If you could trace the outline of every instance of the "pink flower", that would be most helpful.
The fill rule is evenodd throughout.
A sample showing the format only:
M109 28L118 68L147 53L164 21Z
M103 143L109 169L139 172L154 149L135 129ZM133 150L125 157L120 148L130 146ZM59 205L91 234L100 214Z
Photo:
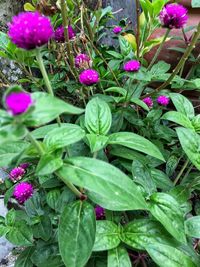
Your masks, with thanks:
M12 42L18 46L20 48L22 48L28 50L34 49L43 45L46 44L53 35L53 27L52 27L50 19L42 15L38 12L23 12L15 16L14 16L11 23L9 23L9 30L8 34Z
M143 101L149 108L153 107L153 101L151 97L147 97L143 99Z
M169 104L170 100L169 98L163 95L159 96L157 99L157 103L163 106L167 106Z
M90 57L89 59L88 55L84 54L80 54L76 56L75 61L75 66L78 68L84 68L84 67L88 68L90 64L89 65L90 61Z
M30 106L31 106L33 102L29 93L23 92L11 92L7 97L6 95L5 103L6 101L6 105L9 111L11 111L12 115L18 115L23 113L27 111Z
M137 72L140 68L140 62L136 60L131 60L125 63L123 68L124 68L125 71L130 72Z
M25 170L21 167L17 167L13 169L12 169L9 174L10 181L11 180L14 182L18 181L22 178L25 173Z
M119 26L115 26L113 29L113 33L118 34L122 31L122 28Z
M54 35L55 39L57 42L61 42L61 43L65 42L64 29L64 28L62 25L60 26L55 30ZM68 29L69 40L75 37L75 33L72 27L72 25L71 27L69 24Z
M89 86L94 84L98 82L99 80L99 75L97 71L92 69L87 69L89 70L85 70L79 75L79 79L80 83L85 84L83 85Z
M24 204L24 202L28 200L33 194L34 189L33 188L32 184L31 184L27 182L22 182L18 184L17 184L14 189L13 195L16 200L17 200L19 204Z
M22 163L22 165L21 163L19 167L23 168L25 170L31 165L28 163Z
M102 209L102 207L97 205L95 208L96 218L98 220L106 219L105 218L105 211L103 207Z
M163 26L164 27L172 29L174 28L179 29L183 27L187 22L188 18L187 14L188 10L183 6L175 3L176 4L167 4L162 10L159 17L160 19L160 21Z

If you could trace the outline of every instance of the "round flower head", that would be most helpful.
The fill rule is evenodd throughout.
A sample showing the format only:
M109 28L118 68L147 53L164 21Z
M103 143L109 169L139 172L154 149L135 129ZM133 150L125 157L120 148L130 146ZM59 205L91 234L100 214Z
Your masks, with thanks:
M18 181L22 178L25 173L25 170L21 167L17 167L13 169L12 169L10 173L9 174L10 181L11 180L14 182Z
M11 111L12 115L18 115L23 113L27 111L30 106L31 106L33 102L32 101L31 96L29 93L23 92L11 92L6 98L5 100L6 104L8 110Z
M159 16L161 24L165 27L171 29L176 28L174 29L179 29L183 27L187 22L188 18L187 14L188 10L183 6L179 4L167 4L161 11Z
M84 54L80 54L76 56L75 61L75 66L78 68L84 68L84 67L88 68L90 64L90 57L89 59L88 55Z
M20 48L22 48L28 50L34 49L43 45L46 44L53 35L53 28L51 24L50 19L44 16L37 12L23 12L18 15L13 17L12 21L9 25L9 30L8 34L12 42L18 46Z
M92 69L87 69L89 70L85 70L79 75L79 79L80 83L85 84L83 85L89 86L94 84L98 82L99 80L99 76L98 72Z
M126 72L136 72L140 69L140 65L139 61L135 60L131 60L127 62L123 65L125 66L123 67Z
M106 219L105 218L105 211L103 207L102 209L102 207L97 205L95 208L96 218L98 220Z
M57 42L61 42L61 43L65 42L64 29L64 28L62 25L60 26L55 30L54 35L55 39ZM69 24L68 29L69 40L70 39L71 39L75 37L75 34L73 29Z
M122 28L119 26L115 26L113 29L113 33L118 34L122 31Z
M169 103L170 99L167 97L163 95L159 96L157 99L157 103L163 106L167 106Z
M16 200L17 200L19 204L22 204L29 199L32 195L34 190L32 185L30 183L26 182L22 182L18 184L17 184L14 189L13 195Z
M19 167L23 168L25 170L31 165L28 163L22 163L22 165L21 163Z
M143 99L143 101L149 108L153 107L153 101L151 97L147 97Z

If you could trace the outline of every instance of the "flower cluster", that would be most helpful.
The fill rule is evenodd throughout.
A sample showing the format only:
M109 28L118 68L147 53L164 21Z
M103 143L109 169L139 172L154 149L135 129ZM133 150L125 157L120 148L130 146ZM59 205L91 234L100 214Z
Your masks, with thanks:
M118 34L122 31L122 28L119 26L115 26L113 29L113 33Z
M81 84L88 86L95 84L99 81L99 75L97 71L92 69L86 69L88 70L84 70L79 76L79 80Z
M102 209L102 207L97 205L95 208L96 219L99 220L105 219L105 211L103 207Z
M24 204L24 202L28 200L33 194L34 189L33 188L32 184L31 184L27 182L22 182L18 184L17 184L14 189L13 195L16 200L17 200L19 204Z
M62 25L60 26L56 29L54 33L54 37L57 42L63 43L65 40L64 32L64 28ZM72 26L69 25L68 28L68 32L69 40L70 40L75 37L75 33L72 27Z
M78 54L75 59L75 66L78 68L88 68L90 65L90 61L91 61L89 57L87 56L89 55L83 54Z
M22 178L25 173L25 169L21 167L17 167L13 169L12 169L9 174L10 181L11 180L14 182L18 181Z
M163 95L160 95L156 100L159 105L163 106L167 106L169 104L170 100L167 96ZM153 106L153 99L151 97L147 97L143 99L143 102L150 108L154 107Z
M140 62L136 60L131 60L127 62L123 65L125 66L123 67L126 72L137 72L140 68Z

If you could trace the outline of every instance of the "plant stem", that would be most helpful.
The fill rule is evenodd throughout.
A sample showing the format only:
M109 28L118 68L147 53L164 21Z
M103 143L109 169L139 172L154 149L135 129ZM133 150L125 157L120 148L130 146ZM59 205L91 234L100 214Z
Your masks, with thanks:
M193 167L193 164L191 164L188 169L183 178L181 182L181 184L185 184L184 183L187 178L187 177L191 171Z
M137 22L137 26L136 39L137 47L137 51L136 54L137 52L137 57L139 60L140 52L140 7L139 0L136 0L136 6Z
M174 185L176 185L182 175L184 171L187 167L190 161L188 160L190 159L187 159L180 171L177 176L175 180L174 181Z
M42 147L38 141L33 137L29 131L28 132L27 137L28 137L32 144L37 150L40 156L44 155L45 153Z
M170 32L170 29L167 29L162 41L153 58L150 64L147 69L148 70L150 70L153 65L157 59L160 53L167 38Z

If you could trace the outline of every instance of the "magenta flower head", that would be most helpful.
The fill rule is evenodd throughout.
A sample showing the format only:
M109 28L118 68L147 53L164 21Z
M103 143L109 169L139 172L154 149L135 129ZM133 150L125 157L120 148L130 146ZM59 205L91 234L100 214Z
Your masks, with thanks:
M14 189L13 195L16 200L17 200L19 204L24 204L24 202L28 200L33 194L33 190L34 191L33 187L30 183L26 182L22 182L18 184L17 184Z
M169 98L163 95L159 96L157 99L157 103L163 106L167 106L169 104L170 100Z
M118 34L122 31L122 28L119 26L115 26L113 29L113 33Z
M87 69L89 70L85 70L79 75L79 79L80 83L82 83L84 85L89 86L94 84L98 82L99 80L99 75L97 71L92 69Z
M102 209L102 207L97 205L95 208L96 219L99 220L105 219L105 211L103 207Z
M183 27L187 22L188 18L187 14L188 10L183 6L179 4L167 4L162 10L159 15L160 21L163 27L165 27L171 29L176 28L174 29L179 29Z
M127 72L137 72L140 68L140 62L136 60L131 60L127 62L124 64L124 65L123 69Z
M10 181L11 180L14 182L18 181L22 178L25 173L25 170L21 167L17 167L13 169L12 169L9 174Z
M143 99L143 102L150 108L154 107L153 106L153 101L151 97L147 97Z
M36 49L34 48L39 47L48 43L49 39L53 36L53 27L52 27L50 19L42 15L38 12L23 12L15 16L14 16L11 23L9 23L9 30L8 34L12 42L18 46L20 48L27 50Z
M54 37L56 41L61 43L65 42L64 29L64 28L62 25L60 26L56 29L54 33ZM69 25L68 28L68 32L69 38L70 40L75 37L75 33L72 27L72 26Z
M21 163L19 167L23 168L25 170L31 165L28 163L22 163L22 165Z
M19 115L27 111L29 107L33 104L33 102L29 93L23 92L12 92L8 95L7 95L5 100L7 108L14 116Z
M88 68L90 64L90 60L91 61L89 57L87 56L89 55L84 54L80 54L76 56L75 61L75 66L78 68Z

